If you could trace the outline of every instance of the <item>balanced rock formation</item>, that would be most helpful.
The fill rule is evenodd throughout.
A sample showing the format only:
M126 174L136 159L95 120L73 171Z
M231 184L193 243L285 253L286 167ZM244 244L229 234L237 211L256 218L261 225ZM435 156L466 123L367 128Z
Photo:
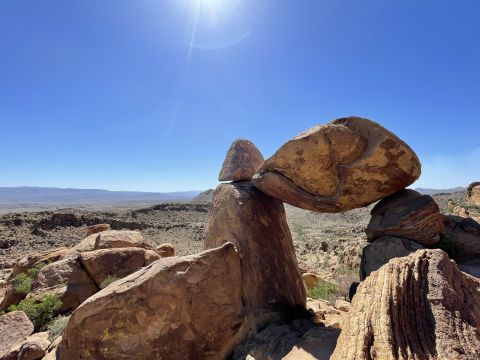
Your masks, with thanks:
M356 117L349 117L336 120L326 125L313 127L284 144L272 157L266 160L253 179L256 186L269 195L295 206L314 211L335 213L365 206L405 188L416 180L420 174L420 163L416 155L410 147L396 136L373 121Z
M480 280L462 273L442 250L420 250L406 257L393 259L361 283L353 300L349 314L344 320L343 327L331 360L398 360L457 359L468 360L480 358Z
M425 245L433 245L439 241L441 235L444 231L443 216L440 212L437 204L431 196L421 194L413 190L405 189L381 200L371 211L371 219L366 230L367 238L369 242L386 235L391 236L395 236L412 240Z
M468 186L467 191L468 200L472 205L480 207L480 182L473 182Z
M68 258L55 262L44 267L39 271L33 284L32 290L27 296L27 298L41 298L50 293L57 294L62 302L62 306L58 311L61 313L72 311L85 300L98 291L98 289L95 283L82 266L78 256L70 256Z
M151 250L147 250L140 248L115 248L113 249L102 249L88 252L84 252L79 255L81 263L86 271L95 282L99 287L106 278L113 276L119 278L124 277L161 258L157 253Z
M242 296L248 310L252 311L265 309L274 311L291 308L297 305L305 306L306 294L298 266L291 236L286 220L286 216L282 202L267 195L259 190L249 181L220 184L216 190L214 196L206 232L205 249L215 248L227 242L232 242L240 254L242 273L242 283L237 285L242 291Z
M80 359L136 359L140 360L161 359L225 359L246 334L241 296L241 281L240 259L232 243L217 248L195 255L183 257L172 257L161 259L127 277L116 282L89 298L72 314L57 351L57 359L62 360Z
M110 224L95 224L97 225L88 226L87 229L87 236L104 231L112 230Z
M34 332L34 327L32 323L23 311L13 311L1 316L0 317L0 359L4 359L6 357L18 346L30 335Z
M369 276L372 272L377 270L394 258L407 256L425 247L422 245L410 240L397 237L388 236L384 236L377 239L372 243L367 244L364 248L362 254L360 268L360 280L362 281Z
M243 139L237 139L232 144L228 151L219 175L219 181L231 181L250 180L252 177L263 163L264 159L257 147L250 141Z

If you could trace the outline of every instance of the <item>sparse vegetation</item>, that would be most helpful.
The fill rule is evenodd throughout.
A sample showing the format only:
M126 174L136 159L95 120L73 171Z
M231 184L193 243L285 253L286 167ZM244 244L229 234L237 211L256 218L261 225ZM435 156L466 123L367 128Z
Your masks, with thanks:
M60 315L51 321L47 326L48 331L50 332L49 335L49 340L52 342L57 338L62 335L67 325L70 316L64 316Z
M308 297L315 299L321 299L329 301L333 300L338 293L338 290L336 285L332 283L322 279L320 279L320 280L316 287L313 288L308 290Z
M21 273L14 277L10 282L14 289L16 293L20 294L25 295L29 293L32 287L34 281L38 273L46 264L44 263L39 263L29 269L25 273Z
M103 289L112 283L120 279L120 277L114 276L107 276L101 283L99 287L101 288L99 289Z
M47 324L52 321L55 316L60 308L62 303L58 295L54 294L47 294L40 300L32 298L21 300L18 305L13 305L8 308L8 311L21 311L25 312L34 325L36 331L46 329Z

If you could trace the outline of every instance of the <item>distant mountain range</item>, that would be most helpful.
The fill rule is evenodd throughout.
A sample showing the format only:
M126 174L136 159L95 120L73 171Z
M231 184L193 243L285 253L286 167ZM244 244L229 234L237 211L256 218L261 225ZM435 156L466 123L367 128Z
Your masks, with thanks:
M94 203L140 202L145 201L171 202L180 201L189 201L198 195L201 191L170 192L166 193L126 191L112 191L96 189L48 188L50 187L0 187L0 204L17 203L69 204Z
M462 187L454 187L456 188L438 189L423 188L419 188L413 189L420 193L424 195L432 195L444 193L448 193L461 192L466 191L466 188Z

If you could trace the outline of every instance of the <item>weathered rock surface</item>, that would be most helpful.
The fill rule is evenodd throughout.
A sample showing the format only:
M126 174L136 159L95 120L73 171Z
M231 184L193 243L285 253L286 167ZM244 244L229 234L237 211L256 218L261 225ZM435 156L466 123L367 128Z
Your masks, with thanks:
M322 212L339 212L365 206L405 188L416 180L420 174L420 162L411 148L396 136L373 121L357 117L349 117L336 120L326 125L313 127L286 143L270 158L266 160L253 179L256 186L266 193L292 205L310 210Z
M264 309L273 310L287 309L296 305L305 305L306 295L296 258L291 236L286 220L286 216L282 202L272 198L258 190L250 181L218 185L214 195L207 230L205 242L205 249L214 248L228 242L233 242L240 255L242 271L242 284L237 286L242 289L242 296L247 308L251 311Z
M306 289L308 290L314 288L318 285L320 281L320 277L317 275L313 273L303 273L302 276L303 281Z
M232 144L228 151L219 175L219 181L229 181L250 180L263 163L264 159L257 147L250 141L243 139L237 139Z
M157 245L156 251L162 258L166 257L170 257L175 256L175 250L172 244L168 243L165 243L158 246Z
M55 250L42 253L31 254L24 257L17 262L13 268L12 272L10 277L12 278L21 273L23 273L34 266L39 263L43 263L48 264L57 261L61 259L68 254L69 251L68 248L60 248Z
M32 323L23 311L13 311L1 316L0 317L0 359L3 359L8 356L12 350L23 342L27 337L33 333L34 327Z
M241 299L241 274L239 257L232 243L195 255L183 257L172 257L161 259L127 277L116 282L91 297L75 310L70 319L57 352L58 360L85 358L92 359L225 359L245 335L243 307Z
M385 236L376 240L372 243L367 244L363 249L360 267L360 280L362 281L369 276L372 272L377 270L394 258L407 256L415 252L420 249L424 249L424 246L413 241L396 237L389 236Z
M120 278L124 277L138 270L156 260L160 259L160 256L152 251L156 256L155 260L151 256L147 258L147 250L140 248L116 248L114 249L104 249L81 253L79 256L81 263L86 271L95 282L97 286L100 286L105 279L110 276L114 276Z
M87 227L87 236L101 232L111 230L111 228L110 224L109 224L103 223L105 224L98 224L90 226Z
M468 200L472 205L480 207L480 182L472 182L467 189L467 194Z
M447 231L447 235L450 241L452 241L458 253L456 255L455 260L462 262L474 259L480 257L480 224L471 218L465 218L452 215L443 217Z
M50 343L48 339L48 332L41 332L32 335L25 340L20 347L16 360L36 360L40 359L45 355Z
M408 189L404 189L380 201L371 211L371 219L366 230L367 238L370 242L378 238L386 235L391 236L395 236L412 240L425 245L432 245L439 241L441 235L444 231L443 216L440 212L437 204L431 196L421 194L413 190Z
M341 329L343 320L347 315L350 308L350 303L341 300L337 300L334 305L333 305L327 301L320 299L315 300L309 298L307 301L306 308L311 311L315 314L313 320L314 323L333 328Z
M467 360L480 358L480 280L462 273L442 250L420 250L407 257L393 259L378 271L371 274L359 287L352 303L352 307L346 319L334 353L331 360L369 359L373 360L404 359L420 360L427 359L458 359Z
M86 299L98 291L98 289L93 279L88 274L82 266L77 255L58 261L43 267L37 275L33 285L32 290L26 298L40 298L49 293L54 293L59 295L62 305L58 312L63 313L73 310Z
M73 248L71 252L80 252L91 251L101 249L135 247L142 248L151 250L155 250L155 247L144 239L142 234L138 231L122 230L109 230L89 235Z
M262 360L275 360L279 359L300 360L328 360L333 352L340 331L338 329L316 326L305 319L303 320L298 319L289 324L283 323L272 323L266 326L263 330L247 339L234 349L235 350L231 357L232 360L243 360L247 359Z

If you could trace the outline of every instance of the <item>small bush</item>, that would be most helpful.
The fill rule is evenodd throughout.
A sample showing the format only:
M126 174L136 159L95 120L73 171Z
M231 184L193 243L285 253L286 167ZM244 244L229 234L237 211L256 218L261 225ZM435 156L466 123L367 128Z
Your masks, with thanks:
M29 269L25 273L21 273L14 277L10 282L14 289L16 293L20 294L25 295L29 293L32 287L34 281L38 273L46 264L44 263L39 263Z
M40 300L32 298L21 300L18 305L13 305L8 308L8 311L24 311L29 318L32 322L36 330L44 330L46 326L55 316L62 303L58 295L54 294L48 294Z
M103 289L112 283L120 279L120 277L114 276L107 276L101 283L99 287L101 288L99 289Z
M49 336L49 340L52 342L57 338L62 335L67 325L70 316L62 316L60 315L54 319L48 324L47 328L50 333Z
M332 283L322 279L320 279L320 280L316 287L313 288L308 290L308 297L315 299L321 299L329 301L333 300L338 293L338 290L336 285Z

